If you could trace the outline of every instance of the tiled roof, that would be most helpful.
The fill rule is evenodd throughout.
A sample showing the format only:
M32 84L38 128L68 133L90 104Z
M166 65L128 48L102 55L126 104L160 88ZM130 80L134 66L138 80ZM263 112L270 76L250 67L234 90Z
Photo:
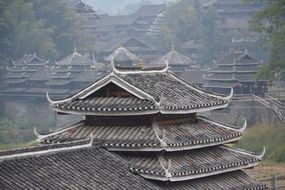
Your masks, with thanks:
M207 72L204 70L186 70L179 74L179 76L185 80L186 81L192 84L203 84L203 75Z
M188 57L184 55L177 52L176 50L172 49L172 50L157 60L156 60L154 64L164 64L166 60L167 60L170 66L172 65L176 66L181 65L188 66L193 65L191 66L196 66L198 65L194 64L193 60L192 60Z
M234 62L239 63L257 63L258 61L250 56L248 54L246 51L233 51L229 53L224 57L220 60L219 60L217 64L220 65L230 65L234 63Z
M124 98L112 97L108 98L100 97L90 97L83 100L77 99L79 100L75 100L71 103L65 103L60 105L56 105L55 108L60 108L58 109L63 110L66 112L71 111L69 112L73 112L73 111L86 113L89 112L96 113L96 111L99 116L101 112L102 113L103 113L111 115L112 113L117 114L118 112L122 113L127 114L138 112L144 112L147 110L155 110L155 106L153 102L149 100L144 100L134 97L128 97Z
M215 67L209 70L208 74L205 78L205 82L204 86L211 87L222 86L229 87L233 87L240 82L254 82L256 81L255 76L258 70L261 65L257 60L249 56L245 50L245 52L241 51L237 51L239 52L231 52L218 62Z
M94 60L93 60L88 56L90 55L82 55L75 51L70 55L55 63L58 65L61 66L81 66L92 65L94 64Z
M238 130L230 126L225 125L208 120L203 117L199 117L197 122L192 119L187 118L175 119L169 119L165 118L161 121L153 122L151 118L145 117L140 118L134 118L130 121L125 118L115 119L117 118L107 119L103 119L89 123L82 122L39 137L39 141L42 143L60 143L74 141L89 138L91 134L99 141L102 142L103 146L110 150L131 151L155 151L166 150L168 151L192 149L211 146L239 140L242 134L242 130Z
M250 190L261 189L259 190L267 189L267 186L260 183L250 178L248 175L241 171L237 171L233 172L217 175L204 178L200 178L198 179L180 182L175 182L171 183L167 182L166 183L162 182L154 182L158 185L163 189L176 190L206 190L204 189L211 190Z
M156 109L151 108L150 112L151 114L156 113L170 114L179 112L182 113L192 113L221 108L227 106L230 97L222 97L203 91L184 81L172 73L166 70L156 71L152 70L148 71L121 71L117 70L95 82L71 97L55 101L51 100L50 101L55 110L59 112L77 113L86 113L96 115L100 110L102 114L108 114L108 110L111 115L117 114L113 111L116 111L118 115L122 115L126 111L118 107L109 109L111 105L105 104L106 107L102 107L102 109L98 110L95 104L92 105L95 107L85 107L66 108L66 103L70 103L70 104L78 102L80 103L105 85L112 83L118 85L138 98L152 101L156 108ZM100 105L104 105L104 102L98 102L95 95L92 101L96 102ZM133 106L130 108L139 108L135 101ZM147 114L148 109L141 113L143 114ZM107 101L109 99L103 99ZM119 106L121 104L115 104ZM69 109L72 108L72 112Z
M44 146L32 148L0 152L0 185L1 189L13 190L28 189L87 189L110 190L127 190L132 189L137 190L141 189L154 190L204 190L206 186L210 190L225 189L234 190L241 189L245 190L256 189L266 189L266 186L262 185L250 178L242 171L238 171L196 179L180 182L171 182L149 181L141 177L130 172L128 163L118 155L109 152L103 149L96 147L96 141L93 146L83 141L74 143Z
M41 64L39 65L47 64L45 63L47 62L42 59L38 57L34 54L25 54L25 55L14 63L12 64L17 65L33 64Z
M234 149L223 146L214 147L184 151L170 152L147 153L143 152L131 153L120 153L124 159L128 162L132 171L146 178L159 180L166 181L168 180L173 181L181 181L199 178L223 173L252 167L258 163L261 160L253 154L239 152Z
M113 59L115 63L120 62L135 62L140 60L136 55L130 52L125 48L121 46L117 49L110 55L105 59L109 61L112 59Z
M119 74L120 79L121 78L133 86L144 91L154 97L154 99L160 102L160 106L167 110L176 107L180 107L180 109L192 109L197 111L197 107L211 108L212 105L215 104L223 105L229 103L223 100L208 93L199 90L193 86L183 81L170 72L164 72L166 73L144 74ZM185 107L189 106L189 108Z
M50 152L39 154L32 155L20 157L15 156L8 159L1 160L1 155L0 158L0 166L1 170L0 175L0 188L5 190L36 189L87 189L110 190L150 189L158 190L160 188L152 183L147 181L140 177L131 173L128 169L127 163L105 150L92 147L73 150L64 150L57 152L50 149Z

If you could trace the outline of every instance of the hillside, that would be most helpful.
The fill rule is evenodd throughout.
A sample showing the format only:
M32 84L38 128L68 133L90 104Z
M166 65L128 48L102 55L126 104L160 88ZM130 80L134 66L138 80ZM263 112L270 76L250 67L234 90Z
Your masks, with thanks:
M158 4L176 1L177 0L119 0L121 1L115 0L103 0L105 1L99 0L85 0L85 2L94 7L94 9L100 13L116 14L120 13L121 14L127 14L129 13L131 7L134 13L138 7L139 9L139 5L144 4Z
M241 141L237 144L237 147L239 147L243 149L249 150L257 152L261 152L264 146L266 148L266 152L264 160L266 162L276 162L278 163L285 162L285 148L284 144L285 134L285 126L280 124L280 125L276 124L272 125L266 124L258 124L254 126L249 128L246 133L243 137Z

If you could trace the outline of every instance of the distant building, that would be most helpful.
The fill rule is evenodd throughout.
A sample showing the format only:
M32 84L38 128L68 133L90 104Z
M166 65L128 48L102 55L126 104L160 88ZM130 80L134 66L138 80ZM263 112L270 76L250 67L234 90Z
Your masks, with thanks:
M161 17L162 12L166 9L165 5L143 5L140 9L133 14L129 15L112 16L106 15L102 15L99 21L99 39L104 39L108 38L108 39L119 36L123 38L124 37L129 37L139 39L144 39L145 35L153 25L157 22L157 18Z
M40 58L35 54L25 54L23 57L16 61L14 62L13 60L12 66L7 68L7 71L5 76L4 77L4 89L1 90L1 93L7 95L7 96L14 95L18 96L29 92L28 88L33 88L37 87L37 83L33 82L33 79L37 72L42 72L46 70L48 66L49 61L44 60ZM41 75L42 80L44 77L45 79L45 75Z
M249 22L256 13L266 7L268 3L264 1L255 1L233 0L207 0L201 5L206 9L213 6L216 9L219 20L219 24L225 36L223 40L220 44L220 49L226 52L230 49L242 50L247 49L253 54L258 57L262 58L264 60L268 60L268 51L260 47L259 42L260 37L261 39L261 34L252 31L249 26Z
M252 94L263 95L267 90L267 81L256 81L255 77L259 67L261 66L261 62L253 58L245 51L232 51L219 61L217 63L214 68L210 69L204 79L204 83L203 87L209 91L218 93L227 94L232 87L234 90L234 94Z
M102 71L106 72L105 69L105 65L96 62L95 57L86 54L82 55L75 50L72 54L55 63L55 66L50 69L49 73L50 79L46 82L47 90L52 89L49 93L59 96L63 96L62 92L67 91L69 92L65 94L71 94L85 86L92 81L96 79L96 76L100 75ZM81 79L84 75L87 75L83 78L90 78L86 82Z
M98 61L103 62L110 61L110 59L106 61L106 58L120 47L123 47L129 51L142 59L146 62L150 62L163 54L156 48L155 48L141 40L139 40L135 38L123 38L125 39L111 38L113 39L105 40L99 40L98 43L98 51L96 55Z
M68 0L69 5L82 19L81 33L85 35L87 39L83 39L83 40L80 45L83 46L83 49L87 49L88 50L93 47L94 48L96 44L96 41L95 41L98 34L98 23L99 17L95 11L92 7L85 3L81 0Z
M187 70L197 70L201 67L199 65L195 63L192 59L178 52L173 48L167 53L155 61L154 62L153 64L165 64L166 60L169 65L170 69L172 72L179 74Z
M152 62L153 65L162 65L168 63L169 65L169 69L176 74L188 82L197 86L202 87L203 81L203 76L204 72L197 63L190 58L178 52L173 48L169 52Z

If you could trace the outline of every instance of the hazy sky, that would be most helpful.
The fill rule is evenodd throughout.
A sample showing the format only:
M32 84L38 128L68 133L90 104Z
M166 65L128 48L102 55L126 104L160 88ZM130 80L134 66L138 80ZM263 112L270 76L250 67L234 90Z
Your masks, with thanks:
M126 5L138 3L144 0L84 0L83 1L94 7L96 11L98 11L101 13L106 12L104 13L115 14L119 12L119 11L123 9ZM176 1L174 0L145 0L154 4L157 4L171 2Z

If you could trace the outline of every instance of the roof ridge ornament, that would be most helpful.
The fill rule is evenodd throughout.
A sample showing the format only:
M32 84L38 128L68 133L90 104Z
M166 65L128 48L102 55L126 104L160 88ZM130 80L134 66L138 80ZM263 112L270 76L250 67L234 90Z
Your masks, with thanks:
M163 163L164 161L164 160L163 156L158 156L158 159L161 166L165 172L166 179L167 177L168 179L172 178L172 175L170 171L172 166L172 162L171 159L168 159L167 163L167 167L165 167Z
M264 145L263 150L260 154L256 156L259 160L262 160L266 153L266 148Z
M247 120L245 118L243 126L239 129L237 130L242 133L245 132L245 131L247 127Z
M114 55L111 59L111 63L113 70L114 73L121 74L144 74L159 73L164 73L168 71L169 65L169 61L167 60L165 60L165 68L164 68L160 70L141 70L125 71L121 71L117 69L114 63Z
M167 143L165 141L166 136L166 132L164 128L162 131L162 137L158 136L160 135L158 134L160 129L159 130L159 125L157 123L155 119L154 120L152 124L153 129L158 140L160 141L161 147L167 147Z
M56 135L68 130L76 128L82 124L82 121L80 121L76 123L69 127L63 128L50 133L45 135L43 135L38 132L36 127L34 127L34 133L37 138L37 142L41 142L41 140L47 138L51 136Z
M94 137L93 133L91 133L90 136L90 141L88 145L91 147L93 145Z

